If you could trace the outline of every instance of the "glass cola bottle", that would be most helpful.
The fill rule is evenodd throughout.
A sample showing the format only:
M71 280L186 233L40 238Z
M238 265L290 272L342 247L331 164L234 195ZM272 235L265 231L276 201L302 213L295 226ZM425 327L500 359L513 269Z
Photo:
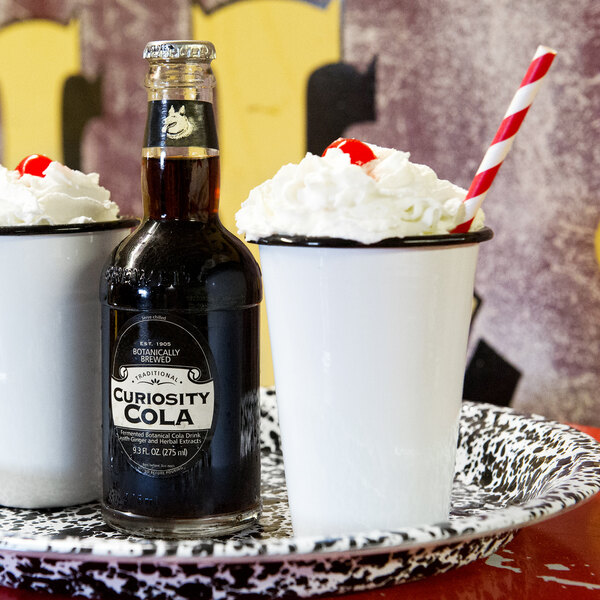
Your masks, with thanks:
M148 43L143 54L150 64L145 83L148 91L148 115L142 154L141 184L144 212L140 225L114 250L104 270L101 286L103 354L103 485L102 512L107 522L117 529L139 535L176 538L233 533L255 522L260 510L259 367L259 305L262 293L259 267L249 251L219 220L219 151L213 106L214 77L210 66L216 52L210 42L174 41Z

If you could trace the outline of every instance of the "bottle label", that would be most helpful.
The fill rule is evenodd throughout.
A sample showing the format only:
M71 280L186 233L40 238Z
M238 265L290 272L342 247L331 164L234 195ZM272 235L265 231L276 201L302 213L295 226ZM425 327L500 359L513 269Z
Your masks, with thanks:
M189 469L199 460L209 444L217 406L214 381L214 362L207 344L195 327L186 321L162 315L137 315L126 322L116 340L113 353L110 384L110 402L113 428L117 439L132 466L140 472L155 476L168 476Z
M144 147L164 147L168 146L183 147L198 147L218 149L218 141L212 103L204 101L174 100L155 100L149 102L149 106Z

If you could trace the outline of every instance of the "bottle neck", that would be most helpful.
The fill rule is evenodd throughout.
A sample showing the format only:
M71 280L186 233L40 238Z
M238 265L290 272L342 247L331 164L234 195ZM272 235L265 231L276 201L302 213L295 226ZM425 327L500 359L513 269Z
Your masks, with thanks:
M217 218L219 198L219 150L212 102L214 79L208 63L189 61L156 61L151 63L146 82L148 90L148 114L142 158L142 194L145 217L158 220L188 220L205 222Z
M144 217L156 220L189 220L207 222L218 217L219 193L219 155L200 157L185 155L170 156L164 153L160 157L147 156L142 157L142 195L144 211Z

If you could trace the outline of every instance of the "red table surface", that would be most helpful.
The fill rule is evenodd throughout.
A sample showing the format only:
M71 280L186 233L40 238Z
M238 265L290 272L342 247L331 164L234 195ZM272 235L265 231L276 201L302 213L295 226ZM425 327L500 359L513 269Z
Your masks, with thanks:
M424 580L371 591L321 598L343 600L475 600L600 600L600 494L596 494L592 499L552 519L524 528L517 533L513 540L492 556L442 574ZM0 587L0 600L64 600L68 597L24 590L14 590ZM600 441L600 428L574 426L586 433Z

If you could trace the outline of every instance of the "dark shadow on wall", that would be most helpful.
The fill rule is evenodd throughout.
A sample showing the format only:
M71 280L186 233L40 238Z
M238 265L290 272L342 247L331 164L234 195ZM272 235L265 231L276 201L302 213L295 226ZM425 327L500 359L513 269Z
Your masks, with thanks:
M73 169L81 170L81 151L84 128L93 117L102 116L102 101L101 92L102 82L100 77L90 82L82 76L78 75L67 78L63 90L62 119L63 156L65 165Z
M376 89L376 56L363 74L354 67L341 62L324 66L313 72L309 79L307 89L307 123L306 127L307 151L319 155L332 141L343 136L345 129L356 122L372 121L376 119L375 101Z
M522 373L485 342L484 339L479 340L465 373L463 395L464 399L488 403L500 406L509 406L516 390L520 378Z
M479 339L466 369L463 384L463 399L492 404L499 406L510 406L522 373L483 339ZM473 299L471 325L484 304L483 298L475 292Z

